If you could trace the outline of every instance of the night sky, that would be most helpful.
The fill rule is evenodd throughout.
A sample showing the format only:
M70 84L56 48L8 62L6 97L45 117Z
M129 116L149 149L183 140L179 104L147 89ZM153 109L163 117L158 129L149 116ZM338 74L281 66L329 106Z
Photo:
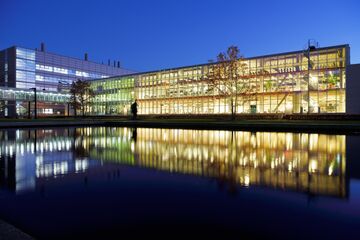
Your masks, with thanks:
M38 49L41 42L45 42L47 51L80 58L88 51L90 60L107 63L108 59L121 61L123 67L140 71L154 70L203 63L215 58L217 54L231 45L237 45L244 56L248 57L304 49L309 38L316 39L321 47L349 43L351 48L351 63L360 63L360 0L294 1L275 1L197 0L126 0L122 1L58 0L0 0L0 49L15 45Z

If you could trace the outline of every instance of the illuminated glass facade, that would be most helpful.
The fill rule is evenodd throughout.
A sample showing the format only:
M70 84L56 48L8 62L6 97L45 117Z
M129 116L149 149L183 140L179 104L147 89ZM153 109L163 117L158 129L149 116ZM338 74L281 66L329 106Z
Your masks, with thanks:
M238 80L245 90L237 94L237 113L281 113L285 114L302 113L346 113L346 68L349 63L349 45L336 46L300 51L242 59L244 66L241 70L242 76ZM92 81L93 88L97 94L94 106L88 111L94 114L128 114L131 102L137 99L139 106L139 114L227 114L231 112L230 98L220 95L218 89L223 86L214 86L207 80L207 76L212 73L217 66L216 62L208 64L135 74Z
M74 80L81 79L89 80L92 79L106 78L111 76L128 74L134 72L129 70L114 66L92 62L87 60L83 60L75 58L63 56L49 52L18 47L12 47L2 51L0 56L3 60L1 61L5 69L5 64L12 67L8 67L7 71L14 71L14 74L5 81L5 74L1 74L2 78L0 82L2 86L11 87L22 88L26 89L35 87L40 90L55 91L61 92L66 91Z
M0 87L0 99L4 100L13 101L17 100L20 101L33 101L34 99L34 91L29 89L16 89L12 88ZM70 96L70 94L66 94L62 93L46 91L38 91L37 94L37 101L41 102L56 103L60 103L64 104L68 103Z
M219 90L223 87L221 82L214 84L207 79L218 67L218 63L213 63L139 73L132 73L125 69L62 56L43 51L14 47L0 52L0 87L24 89L35 88L55 93L66 93L71 82L79 78L89 80L96 94L93 104L85 111L90 115L130 115L130 104L136 99L138 100L138 115L172 115L180 114L192 115L231 114L231 99L227 96L221 94ZM358 89L356 77L349 81L350 67L350 49L348 45L335 46L270 55L241 59L241 75L237 82L244 90L237 93L236 114L298 114L305 113L359 113L360 109L349 108L358 101L348 99L358 99ZM26 111L26 102L5 100L9 110L14 109L7 115L23 115ZM37 113L42 114L65 114L65 106L59 111L45 105Z
M26 90L32 88L43 91L63 93L67 93L72 82L78 79L88 80L106 78L112 76L117 76L132 73L134 72L120 67L120 65L101 64L90 61L60 55L44 51L29 49L16 46L0 51L0 87L5 87L22 89ZM9 115L14 115L15 111L19 116L26 110L26 103L19 102L7 102L8 109L14 113ZM45 107L39 106L39 114L46 114L46 111L51 110L50 112L56 114L52 106ZM64 114L65 106L63 106L61 113Z
M124 77L116 78L109 80L110 79L92 81L92 85L91 86L97 94L96 95L94 101L95 103L91 109L93 114L113 114L128 115L130 112L130 104L134 101L135 97L135 80L138 79L134 76L128 76Z

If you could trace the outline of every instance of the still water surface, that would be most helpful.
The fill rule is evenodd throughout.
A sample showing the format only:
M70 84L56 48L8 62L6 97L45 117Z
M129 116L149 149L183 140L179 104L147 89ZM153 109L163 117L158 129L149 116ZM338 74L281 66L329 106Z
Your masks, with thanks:
M136 236L187 237L195 235L228 238L256 237L277 238L301 238L356 239L360 232L360 137L328 134L202 130L97 127L93 128L69 128L5 130L0 131L0 217L38 239L106 237L120 238L126 235Z

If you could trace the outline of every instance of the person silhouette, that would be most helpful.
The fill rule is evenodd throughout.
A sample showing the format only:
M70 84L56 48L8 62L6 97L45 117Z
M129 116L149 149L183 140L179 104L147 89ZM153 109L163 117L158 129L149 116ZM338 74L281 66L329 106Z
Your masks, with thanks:
M137 116L137 108L138 106L136 98L135 101L131 106L131 112L133 116L133 120L136 120Z

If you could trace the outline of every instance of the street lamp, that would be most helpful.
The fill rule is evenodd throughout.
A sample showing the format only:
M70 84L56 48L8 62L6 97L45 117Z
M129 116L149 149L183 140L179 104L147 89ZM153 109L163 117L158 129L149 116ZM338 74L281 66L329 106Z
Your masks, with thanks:
M307 45L307 49L306 49L304 54L307 59L307 64L308 66L307 71L307 103L307 115L308 113L309 115L311 106L310 101L310 73L312 69L311 56L311 51L315 50L318 45L318 43L313 39L309 39ZM311 41L313 41L313 45L312 43Z
M37 119L37 89L35 88L31 88L29 89L34 91L34 118Z

